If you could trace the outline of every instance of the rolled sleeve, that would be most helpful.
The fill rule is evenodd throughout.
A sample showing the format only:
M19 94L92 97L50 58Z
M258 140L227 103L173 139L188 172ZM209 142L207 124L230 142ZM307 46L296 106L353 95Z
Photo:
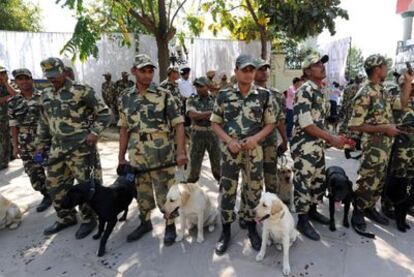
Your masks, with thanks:
M269 93L269 98L268 98L264 112L264 124L273 124L276 122L276 118L274 102L273 96Z
M210 121L214 123L221 124L223 123L223 117L224 113L222 105L221 97L221 94L219 94L219 95L216 99L215 103L213 107L213 111L210 117Z
M179 124L182 123L184 123L184 119L180 114L179 108L174 100L172 95L169 92L165 94L166 100L166 109L167 117L169 120L172 127L174 127Z

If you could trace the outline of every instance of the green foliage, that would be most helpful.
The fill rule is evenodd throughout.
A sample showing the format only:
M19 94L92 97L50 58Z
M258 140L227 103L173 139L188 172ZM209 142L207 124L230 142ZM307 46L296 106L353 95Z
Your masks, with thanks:
M345 76L347 80L349 80L353 79L360 73L364 73L364 57L363 57L361 49L360 49L356 47L351 47L348 57L348 65L346 69Z
M0 30L17 31L29 31L34 32L41 31L40 18L40 9L37 7L22 0L0 0Z

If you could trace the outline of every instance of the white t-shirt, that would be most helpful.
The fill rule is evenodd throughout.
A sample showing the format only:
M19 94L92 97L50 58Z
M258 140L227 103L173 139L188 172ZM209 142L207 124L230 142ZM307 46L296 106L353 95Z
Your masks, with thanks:
M195 92L194 88L192 84L189 80L188 80L181 79L177 81L180 93L183 97L187 98L194 94L195 94Z

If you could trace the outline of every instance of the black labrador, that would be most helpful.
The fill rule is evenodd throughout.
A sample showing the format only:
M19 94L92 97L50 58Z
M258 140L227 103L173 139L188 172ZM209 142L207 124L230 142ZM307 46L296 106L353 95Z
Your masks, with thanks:
M92 238L96 240L101 238L97 254L98 258L104 255L107 241L115 226L118 220L118 214L124 212L119 221L126 221L129 204L131 203L132 199L137 197L137 194L134 182L134 177L128 174L119 176L111 186L107 187L103 186L97 181L90 181L78 184L70 188L67 194L63 200L62 207L66 209L73 208L78 205L86 203L94 210L98 217L99 221L98 231Z
M328 191L329 206L330 218L330 227L329 227L331 231L336 231L334 214L335 212L335 202L342 202L344 205L344 209L343 226L349 229L349 223L348 216L351 203L353 199L353 188L352 190L353 183L349 179L346 174L343 168L336 166L330 166L326 171L326 187Z

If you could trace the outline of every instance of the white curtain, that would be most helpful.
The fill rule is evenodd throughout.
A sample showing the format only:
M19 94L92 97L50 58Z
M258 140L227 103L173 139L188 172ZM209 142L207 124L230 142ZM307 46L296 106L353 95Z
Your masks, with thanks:
M347 59L349 51L351 38L347 38L335 41L320 46L319 49L320 53L323 55L327 54L329 56L329 60L326 65L327 75L326 79L329 85L335 81L343 85L347 83L345 76L345 72L347 65Z

